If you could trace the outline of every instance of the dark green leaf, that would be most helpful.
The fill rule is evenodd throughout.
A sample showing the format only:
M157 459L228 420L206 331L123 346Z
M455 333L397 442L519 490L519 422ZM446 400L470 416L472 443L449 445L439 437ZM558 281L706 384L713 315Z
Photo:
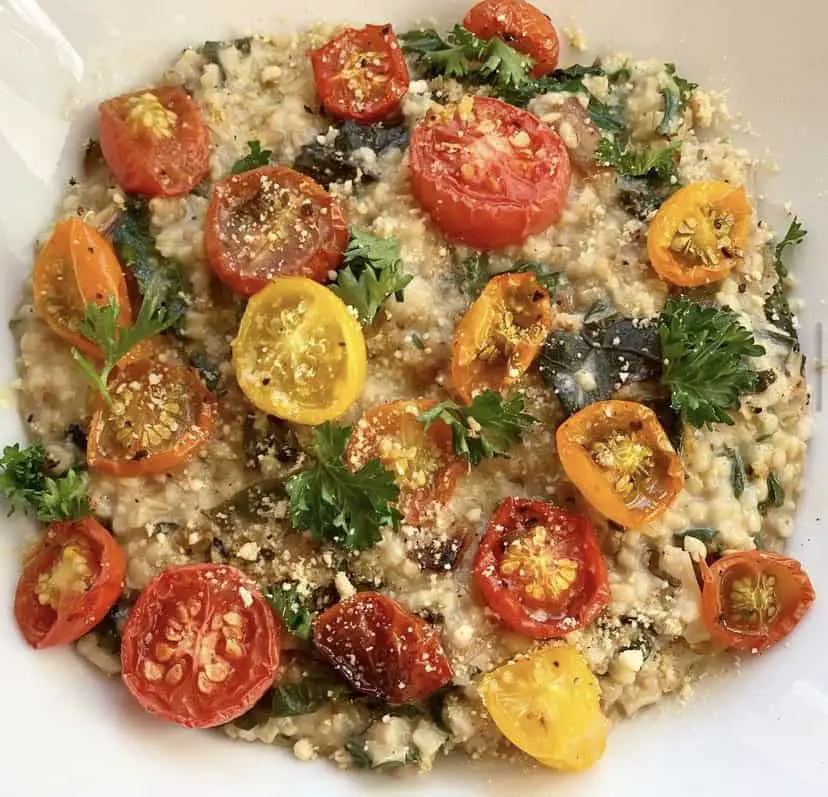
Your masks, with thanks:
M275 685L271 690L269 715L273 717L287 717L300 716L312 713L335 701L345 699L349 696L350 691L344 684L309 679L296 684Z
M426 347L425 343L422 337L417 333L415 332L411 334L411 341L414 346L419 350L423 351Z
M193 352L188 359L189 365L197 370L202 382L207 389L212 392L216 392L221 384L221 373L219 365L202 352Z
M285 629L290 633L301 639L310 640L312 625L315 614L312 608L311 598L302 595L296 582L285 581L280 584L272 585L262 590L262 593L281 620Z
M690 82L676 74L675 64L666 64L668 74L671 76L671 82L661 91L664 101L664 117L655 131L660 134L669 136L675 133L682 121L693 91L698 88L697 84Z
M684 422L697 427L719 423L733 424L728 411L739 408L743 393L756 391L757 374L746 365L746 358L759 356L765 353L764 348L756 344L751 332L742 326L733 312L726 308L704 307L683 298L668 300L659 320L662 356L664 365L662 383L670 390L672 405L680 414Z
M551 295L555 293L566 278L563 272L551 270L549 264L539 261L520 261L508 270L513 273L522 273L533 272L538 283Z
M508 457L508 450L520 440L524 431L537 420L524 412L524 399L518 395L506 399L497 391L486 390L474 397L470 406L462 406L453 401L443 401L418 416L418 420L424 422L428 428L439 419L447 424L452 432L454 452L474 466L478 464L485 458Z
M794 247L802 243L807 234L807 231L797 217L794 217L783 239L775 246L774 253L774 263L777 274L781 279L788 275L788 270L784 262L783 257L786 249Z
M676 162L679 144L675 143L662 147L637 148L627 145L622 148L614 137L605 136L599 143L595 157L599 164L616 169L621 177L644 177L666 183L673 184L677 181Z
M692 527L674 534L674 540L678 545L682 544L684 538L689 536L700 540L706 544L711 544L718 533L715 529L707 527Z
M738 451L729 447L724 449L724 455L731 461L731 480L734 496L739 499L744 493L746 478L744 463L742 456Z
M234 163L231 169L231 174L238 174L269 165L272 154L272 150L262 150L259 140L252 140L248 142L249 153Z
M784 490L779 482L772 472L767 478L767 498L759 504L758 509L763 516L768 512L770 508L778 508L782 506L784 502L785 496Z
M459 264L458 277L458 286L463 294L470 300L476 299L481 293L491 276L489 268L489 256L487 252L475 252L467 257Z
M419 751L414 747L410 747L406 752L404 759L397 761L388 761L375 766L368 752L364 739L357 737L347 740L344 746L345 750L350 754L354 766L358 768L373 769L389 769L416 763L420 761Z

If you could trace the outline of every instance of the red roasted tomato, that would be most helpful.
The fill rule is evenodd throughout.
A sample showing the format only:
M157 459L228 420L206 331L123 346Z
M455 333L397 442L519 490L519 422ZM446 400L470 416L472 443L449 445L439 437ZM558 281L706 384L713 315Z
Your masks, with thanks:
M810 579L796 560L773 552L755 550L725 555L708 568L702 561L701 570L703 583L702 606L704 620L713 641L722 646L746 652L762 652L787 637L798 624L813 602L815 595Z
M124 582L126 563L124 553L108 531L91 517L75 521L59 522L49 526L43 538L27 561L17 587L14 605L15 619L26 641L32 646L39 649L73 642L85 634L101 621L120 595Z
M102 153L118 184L124 191L152 196L174 197L188 193L209 174L210 135L198 106L183 89L171 85L134 92L110 99L101 104L99 111L99 134Z
M381 26L369 25L361 29L346 28L322 47L310 53L316 87L325 111L334 117L364 124L371 124L385 119L398 111L401 100L408 90L409 74L401 48L390 24Z
M570 160L560 137L531 114L494 98L467 96L456 105L430 111L424 120L415 127L410 144L410 162L414 195L444 234L453 240L483 249L497 248L522 243L528 236L543 231L558 220L565 203L571 177Z
M499 37L519 51L531 57L535 63L531 74L536 77L551 73L557 68L559 53L559 36L549 17L532 4L523 0L484 0L470 9L463 21L464 27L483 39Z
M226 177L215 185L205 221L205 249L209 264L220 279L238 294L251 295L265 286L272 278L282 275L307 277L318 282L327 282L329 272L338 268L348 241L347 223L339 205L330 194L310 178L285 167L274 166L261 168Z
M129 614L122 635L121 654L123 681L144 710L158 717L191 728L215 727L238 717L254 704L272 684L279 664L279 629L273 611L251 581L238 569L224 565L201 564L167 569L159 574L143 591Z
M451 680L452 672L436 631L422 619L410 613L389 597L373 592L363 592L334 605L318 617L313 623L313 641L320 653L356 690L394 705L415 702L424 698Z
M610 599L607 570L590 521L586 518L540 501L509 497L497 509L482 539L474 564L474 580L489 605L505 624L515 631L537 639L562 637L594 620Z

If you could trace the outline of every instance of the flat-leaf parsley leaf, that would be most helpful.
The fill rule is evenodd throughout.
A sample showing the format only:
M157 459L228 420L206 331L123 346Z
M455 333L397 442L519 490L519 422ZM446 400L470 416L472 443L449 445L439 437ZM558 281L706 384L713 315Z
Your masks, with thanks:
M269 165L272 152L271 150L263 150L258 140L248 141L249 153L235 162L232 167L230 173L234 175Z

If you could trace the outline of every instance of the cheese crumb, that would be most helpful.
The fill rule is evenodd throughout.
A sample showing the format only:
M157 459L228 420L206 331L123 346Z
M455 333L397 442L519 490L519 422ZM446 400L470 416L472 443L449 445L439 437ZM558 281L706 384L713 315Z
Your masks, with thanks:
M587 39L582 28L578 26L571 26L564 29L564 34L569 45L578 52L585 52L588 48Z
M253 562L257 560L259 555L259 546L256 542L250 541L243 544L238 550L237 555L238 557L247 561Z
M293 745L293 753L299 760L306 761L316 758L317 750L309 738L301 738Z
M342 570L336 573L334 581L335 586L342 600L346 600L356 594L356 589L348 577Z

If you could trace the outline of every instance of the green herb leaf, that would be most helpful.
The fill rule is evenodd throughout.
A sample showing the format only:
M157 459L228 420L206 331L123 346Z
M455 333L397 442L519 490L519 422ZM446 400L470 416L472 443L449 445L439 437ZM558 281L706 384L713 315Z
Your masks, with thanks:
M257 140L248 141L249 153L234 163L231 169L231 174L238 174L269 165L272 154L272 150L262 150L260 142Z
M768 493L766 499L759 503L758 507L760 514L764 515L768 512L770 508L778 508L782 506L784 502L785 496L784 490L774 474L770 473L767 478L767 487Z
M732 468L731 473L731 480L734 496L739 499L744 493L746 478L744 463L742 456L737 450L728 447L724 449L724 455L730 460Z
M528 56L519 52L498 38L493 38L488 43L482 54L483 60L479 74L485 80L492 83L496 88L518 87L527 81L529 72L533 64L533 60Z
M427 347L422 337L417 333L413 332L410 337L412 344L419 350L423 351Z
M295 528L308 531L316 539L330 541L345 549L361 550L373 547L381 538L381 530L386 527L398 529L401 521L401 515L394 505L400 495L391 473L385 469L379 459L373 459L354 474L345 466L344 455L351 432L351 427L339 427L326 423L315 428L313 436L316 461L313 467L290 478L285 485L290 501L291 522Z
M664 114L662 120L656 129L656 133L669 136L676 132L682 121L693 91L699 86L677 75L675 65L669 63L665 65L668 73L671 77L671 81L661 92L664 102Z
M420 755L417 747L411 747L407 750L403 759L385 762L375 765L369 753L364 739L357 737L350 739L344 744L344 748L349 754L355 767L367 769L390 769L420 762Z
M113 245L122 264L131 272L137 283L142 296L146 297L151 281L155 303L161 307L169 320L168 326L177 333L181 333L184 319L190 300L190 289L180 268L157 250L154 237L151 231L149 206L144 199L129 198L126 207L113 231Z
M462 294L472 301L478 297L487 283L491 276L489 268L489 256L487 252L475 252L467 257L459 264L458 275L458 286Z
M98 345L104 353L103 366L99 366L76 349L72 348L72 355L87 377L111 406L112 400L107 386L109 375L118 362L140 343L158 334L175 323L176 318L170 315L168 307L164 302L165 282L161 273L151 273L144 286L144 296L138 316L131 327L118 326L117 321L120 314L120 306L111 295L104 306L89 302L85 308L84 317L78 325L78 331L90 341Z
M287 717L300 716L312 713L324 707L330 702L347 698L350 694L349 689L343 684L320 680L309 679L296 684L274 685L270 694L270 704L269 715L273 717Z
M357 311L361 323L369 324L375 317L383 303L393 295L397 301L403 301L403 292L414 276L403 273L399 242L395 237L381 238L352 228L350 240L344 256L345 266L338 271L336 281L329 288Z
M38 443L22 450L18 444L5 447L0 462L0 488L8 499L11 513L16 509L32 514L41 522L51 522L77 519L92 514L87 496L88 478L86 473L80 473L72 469L57 477L48 475L48 460L44 447Z
M599 143L595 155L597 162L602 165L615 168L622 177L645 177L672 183L677 179L675 160L679 144L675 143L662 148L651 147L647 148L634 148L628 145L622 149L614 137L605 136Z
M786 277L789 273L783 259L785 251L802 243L807 235L807 231L797 217L794 217L784 237L776 246L774 250L774 264L777 275L782 278Z
M714 529L707 527L692 527L674 534L674 540L678 545L682 545L684 537L692 537L700 540L706 544L712 543L718 532Z
M452 432L454 453L475 466L485 458L508 457L508 450L521 439L523 432L538 420L524 412L524 399L518 395L506 399L497 391L486 390L476 396L468 407L450 400L441 402L418 416L418 420L426 424L427 429L439 419L447 424Z
M739 408L742 394L756 390L757 374L746 365L745 358L764 355L764 348L756 344L751 332L742 326L733 312L726 308L703 307L683 297L668 300L659 320L659 327L663 365L662 383L671 390L671 404L685 423L698 427L720 423L733 424L727 410Z
M301 595L298 590L298 583L287 581L280 584L272 585L264 589L262 593L281 620L286 630L298 638L306 640L310 639L313 619L315 614L312 608L310 599Z
M558 271L552 271L549 264L539 261L520 261L510 268L508 272L517 273L534 273L537 282L552 296L566 279L565 273Z

